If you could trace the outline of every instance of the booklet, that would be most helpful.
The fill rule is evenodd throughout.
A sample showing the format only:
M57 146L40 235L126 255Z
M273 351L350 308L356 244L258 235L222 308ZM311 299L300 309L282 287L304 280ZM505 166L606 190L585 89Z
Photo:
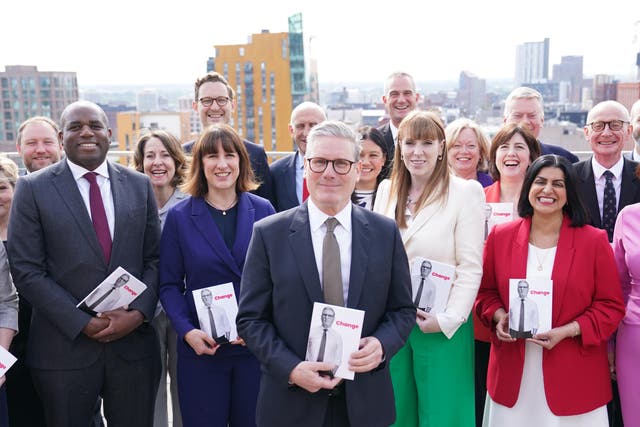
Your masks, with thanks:
M410 264L413 302L416 307L428 313L433 314L444 312L455 275L455 267L451 265L420 257L415 257Z
M238 310L238 306L233 284L230 282L228 283L197 289L192 291L195 306L201 330L205 331L210 336L219 344L224 344L238 339L238 335L235 321Z
M551 329L552 317L552 311L553 281L550 279L536 278L516 279L509 279L509 329L510 335L514 338L529 338L538 333L545 332Z
M352 380L356 374L348 368L348 362L352 353L358 350L361 337L365 311L315 302L313 308L309 332L305 361L321 361L334 364L334 369L322 373L328 376Z
M126 306L136 299L139 295L147 289L146 285L128 272L123 267L118 267L102 282L77 305L77 307L91 314L100 313Z
M0 377L4 376L7 372L17 360L17 358L7 350L4 347L0 346Z
M491 229L496 225L514 220L513 213L513 203L509 202L504 203L485 203L484 235L485 241Z

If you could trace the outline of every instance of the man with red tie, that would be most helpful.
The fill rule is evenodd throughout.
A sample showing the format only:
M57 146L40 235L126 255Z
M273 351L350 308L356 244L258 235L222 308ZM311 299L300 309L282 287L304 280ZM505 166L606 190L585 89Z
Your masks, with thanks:
M112 163L106 159L110 144L111 132L106 115L100 106L80 100L67 106L61 115L59 136L67 158L39 172L22 177L16 185L8 233L9 253L13 277L19 292L29 300L33 307L31 330L27 346L27 364L31 369L35 387L43 401L46 423L50 426L89 425L98 395L103 397L108 426L152 426L154 403L160 375L160 361L156 334L148 322L153 318L157 302L159 222L153 191L148 177L129 168ZM128 306L93 316L75 306L120 265L148 288Z
M289 130L293 140L296 152L281 158L271 164L270 169L273 182L273 196L276 211L280 212L297 206L306 200L309 194L303 176L303 165L307 142L307 137L311 129L318 124L326 120L326 115L320 106L312 102L303 102L294 108L291 115Z

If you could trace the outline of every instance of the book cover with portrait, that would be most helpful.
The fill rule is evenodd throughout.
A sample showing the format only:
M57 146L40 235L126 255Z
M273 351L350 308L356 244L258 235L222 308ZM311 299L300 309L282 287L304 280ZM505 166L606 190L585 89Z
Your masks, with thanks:
M199 321L200 329L204 331L210 336L219 344L223 344L237 339L238 337L235 320L238 312L238 306L233 284L230 282L223 284L216 285L194 290L192 292L193 298Z
M315 302L313 309L308 338L307 349L305 360L309 361L333 363L334 367L331 371L323 373L329 376L352 380L356 374L348 368L348 362L352 353L358 350L361 337L365 311Z
M417 257L412 260L410 265L412 289L412 298L416 307L430 314L437 314L445 310L455 273L455 267L451 265L421 257Z
M77 305L77 307L91 314L113 310L127 306L139 296L143 292L147 289L146 285L131 274L122 267L118 267Z
M552 279L535 278L515 279L513 278L509 280L509 333L514 338L530 338L538 333L545 332L551 329L552 317L552 309L553 283Z
M513 203L509 202L503 203L485 203L484 235L485 241L493 226L499 224L509 222L513 220Z
M4 376L17 360L17 359L14 355L4 348L5 347L0 346L0 377Z

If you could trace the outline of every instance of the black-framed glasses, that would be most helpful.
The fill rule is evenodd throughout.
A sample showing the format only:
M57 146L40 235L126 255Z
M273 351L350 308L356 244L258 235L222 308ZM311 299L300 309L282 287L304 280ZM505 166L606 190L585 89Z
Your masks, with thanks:
M208 107L212 106L214 101L215 101L218 106L222 107L226 105L230 100L230 97L220 96L218 97L204 97L199 99L199 101L203 106Z
M348 174L352 166L356 162L345 159L338 159L330 160L322 158L307 158L310 170L315 173L323 173L326 169L329 163L331 163L334 171L340 175L344 175Z
M595 121L588 124L593 131L600 132L604 131L604 130L607 125L611 131L618 131L622 130L623 126L630 122L619 120L612 120L607 122L603 121Z

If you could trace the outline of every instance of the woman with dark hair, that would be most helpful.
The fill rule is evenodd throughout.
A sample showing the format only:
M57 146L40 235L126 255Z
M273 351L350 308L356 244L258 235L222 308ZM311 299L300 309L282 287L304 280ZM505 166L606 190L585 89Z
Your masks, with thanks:
M608 426L606 404L612 397L607 357L607 341L624 315L624 306L618 282L615 260L605 231L586 225L587 215L577 190L577 176L571 164L565 158L554 155L545 155L534 161L527 172L518 203L519 220L495 226L489 235L485 247L482 283L474 310L481 321L492 330L487 387L488 391L483 426ZM552 279L552 314L550 330L534 334L532 338L514 339L509 334L509 279Z
M438 116L430 112L413 111L400 123L391 179L380 184L374 210L396 220L411 265L421 265L414 261L420 258L447 264L455 270L451 283L451 288L444 310L439 312L417 309L416 324L405 345L390 362L396 408L396 426L432 425L436 426L465 427L472 425L474 418L473 333L470 314L478 289L482 272L481 259L483 237L484 199L481 185L476 180L466 180L450 174L447 158L444 127ZM418 287L414 292L414 299L419 291Z
M355 189L352 195L352 201L356 204L372 211L375 200L375 195L379 184L387 175L387 170L389 166L389 156L388 149L381 132L373 127L367 126L359 128L358 132L361 136L362 144L362 149L360 155L362 166L360 177L356 184Z
M143 134L137 141L133 155L133 165L135 169L147 175L151 181L157 206L161 227L163 227L168 211L179 202L188 196L177 187L182 184L186 175L188 164L180 143L175 136L165 130L156 130ZM181 426L181 417L178 398L177 381L177 375L176 332L172 327L159 301L158 306L152 324L159 338L162 367L162 371L156 401L154 416L154 427L168 426L167 384L167 372L170 377L170 388L172 407L172 416L173 426Z
M640 381L640 370L637 365L640 355L640 237L638 234L640 229L640 203L625 206L618 214L614 230L613 241L613 246L624 298L626 306L626 314L618 328L615 343L615 370L620 397L623 422L629 426L640 425L640 395L638 385ZM640 165L636 170L636 176L640 178ZM635 103L640 106L640 102Z
M218 425L223 426L254 426L256 402L259 387L260 369L258 360L244 347L241 338L226 344L219 344L200 325L192 291L232 282L237 299L243 266L254 223L275 212L270 202L249 192L257 187L244 143L233 129L225 124L215 124L206 129L194 146L189 176L181 188L192 197L179 203L168 213L162 236L160 251L160 295L162 304L178 335L178 390L184 426Z

